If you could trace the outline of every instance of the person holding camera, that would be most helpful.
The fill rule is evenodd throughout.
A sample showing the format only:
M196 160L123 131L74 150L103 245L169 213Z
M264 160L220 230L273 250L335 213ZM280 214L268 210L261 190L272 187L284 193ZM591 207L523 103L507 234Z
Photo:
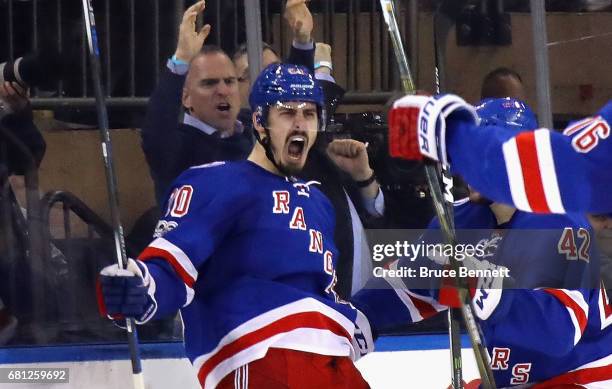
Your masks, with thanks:
M38 167L44 155L46 144L40 132L34 124L31 106L27 88L16 82L5 81L0 86L0 165L7 167L7 175L15 174L22 175L30 168Z
M44 155L46 144L40 132L35 125L33 121L32 111L27 88L17 82L5 81L0 84L0 184L3 189L0 193L0 200L3 204L0 209L7 210L14 208L10 204L13 200L7 178L12 175L22 175L38 167ZM0 345L8 343L15 335L18 324L18 320L4 303L9 295L8 282L4 282L0 288ZM0 272L5 273L2 269L12 258L5 258L3 254L0 266ZM3 241L2 246L14 243ZM2 253L6 253L12 251L3 249ZM0 226L1 230L7 226Z

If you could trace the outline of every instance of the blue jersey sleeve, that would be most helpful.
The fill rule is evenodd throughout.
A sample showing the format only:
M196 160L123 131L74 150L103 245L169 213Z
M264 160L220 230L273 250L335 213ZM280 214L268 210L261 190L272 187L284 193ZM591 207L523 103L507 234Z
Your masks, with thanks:
M491 126L479 127L459 120L448 122L449 128L447 139L448 151L453 171L462 175L467 182L490 199L515 205L519 209L530 212L549 213L581 212L604 213L612 211L612 199L609 195L612 185L612 170L607 168L612 162L612 142L609 138L612 115L612 101L596 115L571 124L561 134L545 129L539 129L518 134L509 130Z
M408 289L400 278L387 277L373 279L351 299L352 304L362 312L368 319L374 333L377 334L401 325L418 322L428 318L448 308L437 301L437 290L431 289Z
M589 314L589 296L591 289L577 290L543 288L534 290L524 289L514 289L484 293L477 292L473 301L476 315L482 320L482 329L488 345L517 347L546 355L561 356L568 354L580 340L586 328ZM489 310L487 299L495 298L496 293L501 293L499 302L492 304L495 310Z
M151 258L145 262L150 275L155 281L156 287L154 296L157 303L157 309L153 317L155 319L160 319L175 314L178 309L185 305L188 294L184 283L168 262L162 259Z
M190 303L194 293L193 289L199 275L199 270L219 245L243 210L249 197L243 195L243 185L224 185L223 181L239 179L227 174L220 174L223 167L210 166L190 169L177 179L169 196L165 203L166 208L165 213L158 223L155 238L138 258L147 264L152 275L161 277L167 282L157 282L156 296L159 302L168 301L168 305L176 305L177 298L163 299L160 295L185 296L181 305L173 307L175 310ZM171 309L160 303L159 310L164 311ZM167 275L171 267L175 277ZM170 267L160 267L160 260Z
M439 302L439 294L442 280L435 277L407 277L401 269L409 269L416 270L423 268L442 270L443 266L424 256L419 255L414 258L402 258L390 264L384 273L380 272L378 277L370 280L351 300L354 305L365 314L375 332L380 333L398 326L410 323L415 323L428 318L448 308ZM492 228L495 224L495 219L488 206L474 204L462 199L454 204L455 223L457 228ZM443 238L437 218L433 218L423 235L414 243L425 245L443 243ZM473 239L476 234L468 234L460 238Z

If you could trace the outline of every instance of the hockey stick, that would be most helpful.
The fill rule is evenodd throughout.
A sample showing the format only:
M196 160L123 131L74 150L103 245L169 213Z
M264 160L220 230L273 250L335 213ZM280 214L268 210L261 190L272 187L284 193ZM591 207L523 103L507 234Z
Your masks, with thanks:
M446 39L454 21L448 16L448 5L449 1L441 0L433 17L433 27L434 61L436 94L439 94L446 84L445 58ZM460 309L454 308L449 308L447 316L448 322L449 341L452 372L452 385L453 389L463 388L463 380L461 346L461 327L460 323L461 317L461 313ZM451 227L454 231L453 202L454 200L452 191L453 185L453 179L447 169L441 168L441 164L437 164L438 176L441 176L446 184L444 196L447 214L451 223ZM460 11L464 1L451 0L452 14L455 15Z
M127 267L127 257L123 230L120 219L117 183L112 157L112 148L108 126L108 118L103 91L102 91L100 62L94 11L90 0L82 0L85 32L88 40L91 75L94 88L98 124L100 132L102 152L105 168L107 188L109 196L109 202L117 261L120 267L124 269ZM140 356L136 326L132 318L126 318L126 324L134 384L135 389L145 389Z
M468 298L468 289L465 281L457 276L456 280L461 306L461 311L469 335L484 388L496 388L487 352L484 346L473 312L471 305L467 304ZM393 0L380 0L383 13L390 35L399 67L404 91L411 94L415 93L414 83L411 76L408 61L404 51L401 36L398 25ZM431 192L434 205L446 242L454 246L456 242L452 218L447 212L443 193L440 186L438 172L435 166L431 164L425 164L425 173ZM457 260L451 255L450 264L458 276L460 265ZM445 181L445 188L450 187ZM455 357L452 364L456 363Z

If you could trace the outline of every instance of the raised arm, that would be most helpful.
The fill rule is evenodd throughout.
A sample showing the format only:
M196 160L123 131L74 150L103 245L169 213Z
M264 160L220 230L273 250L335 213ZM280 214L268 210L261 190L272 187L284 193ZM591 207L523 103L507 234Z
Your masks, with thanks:
M149 99L145 120L141 133L142 139L142 147L149 165L152 177L155 183L158 201L163 201L162 196L180 172L173 171L173 162L177 157L181 144L178 134L179 118L182 107L181 100L183 88L190 61L197 55L210 31L210 25L206 25L197 33L195 26L197 15L204 10L204 1L200 1L185 10L180 27L177 47L174 56L168 60L167 66L161 74L159 82Z

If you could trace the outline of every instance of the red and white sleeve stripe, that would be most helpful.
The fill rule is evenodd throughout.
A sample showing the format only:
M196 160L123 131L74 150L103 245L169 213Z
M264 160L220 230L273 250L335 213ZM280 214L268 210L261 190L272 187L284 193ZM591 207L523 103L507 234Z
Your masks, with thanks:
M417 294L407 289L393 289L396 293L409 312L412 320L415 323L428 318L438 313L448 308L438 303L435 299Z
M428 318L439 312L447 309L447 306L440 304L437 300L432 297L420 295L406 288L401 279L393 277L384 277L385 281L391 286L396 294L407 310L410 315L412 322L418 322ZM397 269L398 261L396 261L390 264L389 268L395 270Z
M185 284L186 292L186 299L184 307L190 304L193 299L194 295L193 287L198 277L198 273L192 262L185 252L177 246L163 238L157 238L139 255L138 259L145 261L149 259L157 258L166 260Z
M502 147L512 199L517 208L528 212L549 213L565 213L560 194L552 151L549 130L541 129L535 131L522 133L505 142Z
M594 389L608 388L612 387L612 354L588 363L568 372L556 376L543 382L537 383L529 388L533 389L577 388Z
M589 307L582 293L574 290L546 288L542 290L557 298L566 308L575 330L574 339L574 345L577 344L585 330L587 324L588 318Z

